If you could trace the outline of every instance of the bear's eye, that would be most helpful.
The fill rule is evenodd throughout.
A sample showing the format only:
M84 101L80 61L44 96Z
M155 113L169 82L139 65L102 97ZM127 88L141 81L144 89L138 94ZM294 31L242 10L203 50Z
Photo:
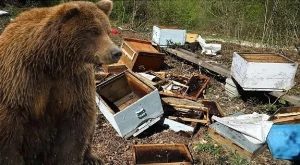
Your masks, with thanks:
M100 30L96 29L93 29L90 31L92 35L99 36L100 34Z

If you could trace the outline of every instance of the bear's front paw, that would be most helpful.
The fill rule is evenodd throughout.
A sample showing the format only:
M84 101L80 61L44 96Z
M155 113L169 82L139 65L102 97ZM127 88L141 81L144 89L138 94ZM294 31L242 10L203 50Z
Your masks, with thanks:
M104 162L100 159L92 155L86 155L83 161L83 165L104 165Z

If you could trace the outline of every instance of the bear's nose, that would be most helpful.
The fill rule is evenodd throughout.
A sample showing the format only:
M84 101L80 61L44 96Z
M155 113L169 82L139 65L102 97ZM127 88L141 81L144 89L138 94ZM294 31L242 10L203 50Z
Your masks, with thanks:
M122 54L121 50L118 48L113 48L112 50L111 48L111 53L113 60L118 61L120 58Z

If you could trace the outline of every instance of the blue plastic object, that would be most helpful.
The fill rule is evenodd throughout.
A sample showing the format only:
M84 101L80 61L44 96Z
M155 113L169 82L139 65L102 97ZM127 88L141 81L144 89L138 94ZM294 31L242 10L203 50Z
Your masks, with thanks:
M280 159L295 160L300 160L300 124L286 124L284 125L273 125L268 135L267 140L268 146L270 151L274 158Z

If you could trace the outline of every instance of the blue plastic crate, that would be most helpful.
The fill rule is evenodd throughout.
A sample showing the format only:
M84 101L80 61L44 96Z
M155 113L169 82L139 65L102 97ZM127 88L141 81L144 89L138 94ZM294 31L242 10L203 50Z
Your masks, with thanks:
M286 124L284 125L273 125L268 135L267 140L268 146L270 151L274 158L280 159L295 160L300 160L300 124Z

